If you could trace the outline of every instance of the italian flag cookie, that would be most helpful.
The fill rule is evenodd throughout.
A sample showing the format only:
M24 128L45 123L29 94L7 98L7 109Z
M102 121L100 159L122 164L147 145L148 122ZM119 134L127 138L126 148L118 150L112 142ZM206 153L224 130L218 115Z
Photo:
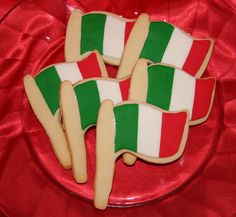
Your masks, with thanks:
M188 110L189 113L190 125L196 125L202 123L208 118L213 103L215 88L215 78L210 78L198 79L188 74L182 70L171 66L156 64L148 65L147 60L143 59L140 59L135 66L132 76L129 95L129 100L135 100L149 103L167 111L176 111L184 109ZM136 160L136 157L126 153L123 156L123 161L129 165L133 165Z
M149 105L145 103L140 103L132 101L127 101L117 105L114 107L112 102L106 99L103 103L99 111L96 132L96 163L95 186L94 190L95 194L94 203L96 208L100 209L104 209L107 207L109 195L111 191L116 159L122 154L126 152L130 153L148 162L159 164L169 163L179 158L183 153L185 146L189 127L188 120L188 114L187 110L176 112L165 112L154 106Z
M187 109L189 113L190 125L194 125L199 124L203 122L208 118L212 105L214 97L215 87L215 78L206 78L198 79L190 75L184 71L178 68L167 65L157 64L152 64L148 66L147 60L141 58L137 63L134 69L131 82L129 100L137 100L149 103L167 111L177 111L183 109Z
M95 77L100 77L102 76L107 77L107 74L105 66L100 56L97 52L93 52L84 56L82 60L78 62L64 63L60 63L49 66L40 71L36 77L32 77L31 75L26 75L24 78L24 87L30 103L35 114L45 130L51 142L54 151L59 161L63 167L67 169L71 167L71 159L66 139L60 122L59 101L59 94L61 82L67 80L71 81L74 85L77 82L86 78Z
M125 79L119 81L115 79L95 78L97 79L87 79L78 83L78 84L73 87L71 83L67 81L63 82L60 93L60 100L61 110L63 118L63 123L67 137L69 146L71 151L72 163L72 169L74 178L76 182L80 183L84 183L87 181L86 158L86 152L84 136L87 129L95 124L96 126L98 113L102 101L108 99L112 100L114 104L120 103L124 100L127 100L130 83L130 78Z
M168 23L164 22L150 22L148 26L148 32L146 40L145 38L145 43L141 50L139 54L139 58L143 58L147 59L151 63L159 63L168 64L177 67L198 78L202 75L205 70L210 59L214 43L212 39L199 39L195 38L184 32L180 29ZM124 52L119 70L118 71L118 79L131 73L133 68L135 64L138 59L129 59L128 56L133 55L133 51L129 49L129 46L127 42L127 47ZM131 33L129 42L133 41Z
M141 39L141 44L136 46L142 46L144 40L146 36L142 33L142 29L139 27L141 22L135 22L135 20L126 19L112 13L95 11L89 13L83 14L80 10L76 9L72 12L67 27L65 47L65 56L67 61L77 61L81 55L87 52L95 49L99 51L103 58L105 62L109 64L118 66L120 64L120 60L124 50L125 45L128 40L130 33L137 34ZM146 17L146 22L148 22L148 15L142 15Z

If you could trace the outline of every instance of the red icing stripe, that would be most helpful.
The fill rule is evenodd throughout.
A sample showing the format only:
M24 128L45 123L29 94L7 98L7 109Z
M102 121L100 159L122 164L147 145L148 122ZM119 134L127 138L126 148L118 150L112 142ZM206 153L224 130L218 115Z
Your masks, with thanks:
M196 81L195 92L193 108L191 120L193 121L201 118L205 117L209 109L211 101L213 91L215 83L215 79L213 78L209 78L211 79L197 79Z
M120 82L119 83L120 88L122 96L123 101L127 100L128 98L129 91L131 78L127 78L127 79Z
M165 157L169 157L177 153L181 140L186 120L187 116L187 112L180 112L178 113L163 113L162 118L162 126L161 137L160 150L159 157L161 158Z
M195 76L203 62L210 47L211 43L211 41L209 40L193 40L193 43L188 56L183 66L183 70L194 76Z
M127 41L130 33L135 23L136 22L126 22L125 33L124 43L125 45Z
M88 57L83 60L79 62L77 62L78 67L84 79L88 78L97 77L101 77L101 72L97 58L96 53L92 52Z

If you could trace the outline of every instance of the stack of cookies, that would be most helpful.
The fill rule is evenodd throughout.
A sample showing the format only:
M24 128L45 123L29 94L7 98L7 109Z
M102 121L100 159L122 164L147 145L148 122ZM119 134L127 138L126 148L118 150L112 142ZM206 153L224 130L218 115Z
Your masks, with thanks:
M26 75L24 79L24 85L27 96L35 114L45 130L51 142L55 154L62 166L66 169L72 168L74 180L78 183L87 183L87 166L85 141L84 137L85 133L91 126L96 125L96 168L94 192L94 203L96 208L103 209L107 207L113 179L116 159L121 155L125 164L133 165L138 157L145 161L158 164L170 163L180 158L184 151L190 126L199 124L207 120L213 102L215 87L215 78L200 78L205 70L209 61L213 47L213 39L197 39L192 37L173 25L162 21L150 21L148 14L142 14L135 20L126 19L110 13L102 12L93 12L84 14L76 9L72 13L67 26L65 49L65 56L66 62L52 65L41 70L37 76ZM104 63L119 67L116 79L109 77Z

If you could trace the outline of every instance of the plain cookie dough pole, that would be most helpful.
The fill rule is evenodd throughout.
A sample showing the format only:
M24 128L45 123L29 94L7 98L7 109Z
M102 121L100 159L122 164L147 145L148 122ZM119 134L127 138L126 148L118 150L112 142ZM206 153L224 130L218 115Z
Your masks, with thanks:
M66 33L65 46L65 58L67 62L69 62L78 61L81 57L80 52L81 34L81 33L82 14L80 10L75 9L72 13L69 19L69 21L67 25Z
M122 56L120 65L117 73L117 77L116 78L118 79L131 75L134 66L136 62L139 58L141 52L144 46L147 37L149 32L149 27L150 23L149 20L149 16L146 14L141 14L134 25L133 29L132 29L126 44L124 52Z
M81 123L78 105L75 93L72 84L68 81L64 81L61 86L60 97L60 103L63 120L63 122L66 132L68 143L70 150L72 161L72 168L74 180L78 183L83 183L87 182L87 168L86 151L84 137L84 132L82 128L80 123Z
M113 104L111 100L105 100L102 104L99 113L96 131L97 138L96 145L96 172L95 176L94 195L94 204L96 208L103 210L107 207L108 203L109 196L112 188L113 176L114 176L115 164L116 156L114 151L115 147L114 141L115 141L114 119ZM106 132L106 134L103 133Z

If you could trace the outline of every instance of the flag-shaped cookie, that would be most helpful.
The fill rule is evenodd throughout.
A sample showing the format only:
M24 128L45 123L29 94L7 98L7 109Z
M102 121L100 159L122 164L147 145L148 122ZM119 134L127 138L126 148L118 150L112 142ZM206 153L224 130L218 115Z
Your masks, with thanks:
M74 84L77 82L86 78L95 77L107 77L106 69L100 55L96 52L92 52L91 54L87 54L82 60L78 62L64 63L60 63L49 66L45 68L34 78L30 75L26 75L24 78L24 85L27 96L36 116L41 123L47 134L52 144L55 153L62 166L65 168L71 168L71 163L70 154L68 148L66 140L62 127L60 123L59 104L59 93L61 82L65 80L70 80Z
M168 64L179 68L185 71L191 75L199 78L205 70L209 61L213 47L213 39L200 39L194 38L184 32L180 29L168 23L164 22L151 22L148 24L148 28L144 28L144 32L146 30L148 31L144 46L136 53L133 52L133 46L128 45L131 41L132 44L135 36L131 32L129 41L123 55L120 67L118 71L118 78L126 76L130 74L138 58L143 58L147 59L152 63L159 63Z
M115 79L95 78L97 79L87 79L78 83L78 84L73 87L70 82L63 82L60 93L60 98L61 110L63 118L63 123L71 152L72 160L72 165L73 175L77 183L83 183L87 181L86 158L86 151L85 146L84 135L87 129L95 124L96 126L98 113L101 104L103 100L110 99L116 104L128 99L127 98L129 89L130 78L119 81Z
M84 14L79 10L75 9L72 13L69 20L67 27L66 39L65 48L65 56L67 61L77 61L80 57L80 55L92 50L98 50L103 57L104 61L112 65L119 65L121 57L123 53L125 45L129 37L131 31L136 35L140 35L142 42L146 36L143 36L142 29L133 26L137 26L134 20L126 19L114 14L106 12L101 12L95 11L88 13ZM148 20L148 18L145 14L146 20ZM139 25L139 21L137 24Z
M147 60L141 59L137 62L132 75L129 96L129 100L135 100L149 103L167 111L176 111L184 109L188 110L189 113L190 125L195 125L204 122L208 117L212 106L215 89L215 78L210 78L198 79L188 74L180 69L165 65L155 64L148 66ZM136 160L135 156L125 153L123 157L124 162L129 165L133 165Z
M139 103L131 101L124 102L113 107L113 103L109 100L103 102L99 112L96 131L96 163L95 186L95 206L100 209L105 209L108 203L108 198L111 191L116 159L123 153L128 152L144 160L149 162L162 164L171 162L179 158L183 153L185 146L189 127L188 122L188 112L184 110L174 113L175 112L170 113L160 110L156 107L145 103Z
M214 96L215 86L215 78L206 78L198 79L192 76L180 69L170 66L158 64L153 64L148 66L147 60L141 58L137 63L133 71L130 89L129 100L137 100L146 102L159 107L167 111L177 111L182 109L186 109L189 111L190 125L195 125L204 122L208 118L212 104Z

